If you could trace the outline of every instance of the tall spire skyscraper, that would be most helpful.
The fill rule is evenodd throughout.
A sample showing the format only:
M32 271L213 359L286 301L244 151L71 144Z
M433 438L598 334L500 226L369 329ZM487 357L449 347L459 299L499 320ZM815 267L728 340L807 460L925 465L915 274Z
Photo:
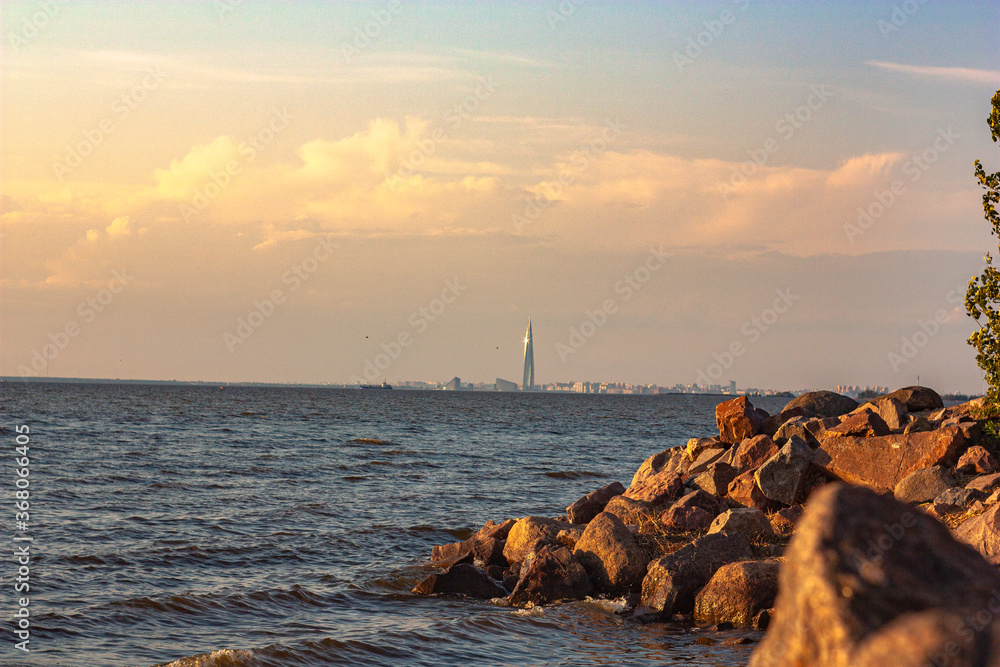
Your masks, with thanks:
M525 345L524 360L524 366L522 391L528 391L534 388L534 365L532 335L530 316L524 341Z

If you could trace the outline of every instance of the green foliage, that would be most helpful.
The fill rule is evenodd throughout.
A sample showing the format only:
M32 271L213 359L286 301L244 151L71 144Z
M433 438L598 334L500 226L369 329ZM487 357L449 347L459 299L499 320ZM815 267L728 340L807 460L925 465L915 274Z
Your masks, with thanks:
M1000 270L993 266L991 254L986 253L985 258L986 265L982 274L972 279L968 286L965 303L968 314L976 321L979 327L970 337L968 341L977 351L976 362L982 370L988 386L983 409L984 415L995 419L1000 418ZM980 161L975 160L975 175L984 190L983 199L984 216L991 226L991 233L1000 238L1000 213L996 210L1000 199L1000 172L989 174L985 172ZM987 120L994 143L1000 141L1000 89L992 97L992 112Z

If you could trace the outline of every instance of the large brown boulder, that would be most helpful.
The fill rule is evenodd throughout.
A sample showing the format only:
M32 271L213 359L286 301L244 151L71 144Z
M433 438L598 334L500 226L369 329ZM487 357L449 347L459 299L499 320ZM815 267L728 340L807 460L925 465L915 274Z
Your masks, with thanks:
M761 433L774 437L779 428L793 418L806 416L806 411L798 406L788 410L784 410L771 416L765 421L761 427Z
M830 475L843 481L881 491L892 491L901 480L914 471L936 465L951 465L956 461L966 442L960 431L954 426L927 432L900 434L869 438L849 437L831 437L823 439L813 457L813 463Z
M676 504L660 516L660 523L668 529L679 532L701 532L707 530L713 522L714 517L702 507L694 506L678 507Z
M760 433L763 424L769 415L762 410L756 409L745 395L717 404L716 411L716 420L722 441L733 444L754 436Z
M1000 505L994 505L985 512L969 519L964 522L954 530L955 537L960 541L971 546L979 552L986 560L995 565L1000 565Z
M549 544L539 549L531 559L522 564L520 577L509 599L511 604L521 606L531 603L538 605L563 600L573 600L582 599L594 592L593 586L584 568L573 556L566 546Z
M651 505L643 501L634 500L623 496L616 496L609 501L603 511L614 514L624 523L628 525L639 525L645 521L650 520L652 512Z
M760 561L743 561L724 565L717 570L706 585L698 594L695 601L694 618L697 623L710 624L728 622L748 627L760 611L772 608L778 589L779 560Z
M897 431L904 428L907 424L908 420L908 413L905 404L896 398L889 396L884 396L863 405L862 408L871 408L878 414L892 431Z
M489 599L506 596L508 592L482 570L469 563L460 563L452 566L443 573L431 574L414 587L413 592L419 594L456 594L485 599Z
M954 540L944 525L906 504L862 488L833 483L813 494L779 573L779 591L768 633L751 658L750 667L798 665L820 667L890 664L905 667L930 664L929 657L946 648L946 640L979 648L982 662L934 663L938 664L987 665L998 659L988 630L983 630L994 617L981 625L966 624L962 635L950 630L923 637L912 631L927 612L942 612L973 620L982 610L992 610L1000 600L1000 573L971 548ZM910 637L922 647L914 659L906 658L910 652L891 653L886 646L904 646Z
M690 477L696 476L706 471L710 466L719 461L727 454L728 449L717 447L710 447L700 450L687 470L687 476Z
M757 483L754 470L748 470L734 478L728 489L728 497L741 505L758 509L764 512L774 511L781 506L763 494Z
M978 491L988 494L1000 487L1000 473L994 473L975 477L966 484L966 488Z
M997 472L998 466L996 459L992 454L983 447L979 445L974 445L967 450L959 459L956 468L957 472L964 474L991 474Z
M586 524L604 509L610 499L625 492L625 487L617 481L589 493L572 504L566 510L570 523L577 524Z
M859 406L856 400L830 391L823 390L805 393L797 397L784 406L783 412L799 407L807 417L837 417L849 413Z
M703 490L696 490L684 496L673 504L670 509L688 507L699 507L710 513L713 518L726 509L727 507L726 503L718 497Z
M664 471L674 472L684 476L691 462L685 447L675 447L663 451L650 457L644 461L634 475L629 487L636 486L647 478Z
M693 477L688 480L688 485L695 488L716 496L724 496L727 492L728 487L737 474L733 467L722 461L717 461L712 464L703 472Z
M766 461L778 452L778 448L773 439L766 434L762 434L751 438L745 439L735 446L731 462L732 467L739 473L758 468Z
M761 538L769 540L775 537L770 521L764 513L755 508L745 507L728 510L717 516L709 528L708 533L713 534L722 532L737 533L753 538Z
M901 480L894 490L894 495L897 500L917 504L928 502L935 499L939 495L956 484L956 480L949 470L940 466L933 466L914 471Z
M532 553L537 551L545 545L559 545L557 537L560 531L573 525L544 517L534 516L529 516L518 520L511 529L502 553L511 564L522 562Z
M667 616L676 613L689 613L693 610L695 593L708 582L711 577L722 565L751 558L753 553L747 537L738 533L723 532L700 537L673 553L651 562L642 583L642 591L640 605L636 612L640 616L661 614Z
M602 593L615 594L623 593L639 586L645 573L649 559L645 552L635 541L630 530L613 514L601 512L588 524L574 550L573 554L588 573L597 590Z
M762 494L771 500L787 505L793 505L804 501L807 477L812 469L811 459L814 451L806 442L797 436L792 436L779 451L755 471L754 478Z
M871 437L888 435L891 429L884 420L874 410L866 408L857 410L842 418L841 423L825 431L824 437L851 436Z
M928 410L934 410L943 408L943 402L940 396L932 389L920 386L912 386L899 389L887 395L887 397L896 399L903 403L909 412L918 412Z
M645 479L638 484L628 488L622 496L629 499L642 501L655 505L677 498L683 490L683 479L675 472L664 470Z

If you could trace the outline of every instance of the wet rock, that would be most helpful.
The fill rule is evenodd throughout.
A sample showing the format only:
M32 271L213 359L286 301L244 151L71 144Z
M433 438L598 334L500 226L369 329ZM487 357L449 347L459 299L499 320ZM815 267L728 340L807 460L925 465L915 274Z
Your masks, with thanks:
M617 516L627 525L638 525L645 521L649 521L652 512L650 504L643 501L634 500L623 496L616 496L609 501L604 510Z
M738 474L750 470L756 469L778 452L778 447L769 435L762 434L751 438L745 439L735 446L735 451L731 464Z
M957 460L958 454L965 442L960 432L953 427L925 433L899 434L870 438L846 437L824 438L813 455L812 462L828 474L843 481L881 491L890 491L896 488L900 481L914 471L937 465L951 465Z
M983 447L979 445L972 445L959 459L956 468L957 472L964 474L990 474L998 471L998 466L995 457Z
M683 480L677 473L669 471L663 471L645 479L636 486L629 487L621 497L642 501L655 505L677 498L683 491Z
M629 487L635 487L648 478L663 471L669 471L685 476L691 461L683 447L675 447L661 452L650 457L643 462L633 477Z
M771 618L773 614L773 609L766 609L758 613L753 619L751 624L754 629L763 631L767 629L770 623Z
M891 429L886 423L874 410L864 409L853 412L844 417L838 425L827 430L824 437L850 436L871 437L888 435Z
M749 470L735 477L728 490L728 497L741 505L758 509L765 512L776 511L780 506L765 496L757 485L754 470Z
M490 537L475 541L473 548L471 552L476 562L486 566L494 565L495 566L505 567L509 564L503 554L506 541Z
M714 519L713 515L701 507L695 506L678 507L676 504L661 516L661 523L669 529L679 532L700 532L708 529Z
M694 619L699 623L716 623L727 622L742 626L750 626L760 613L772 607L778 590L779 561L774 560L745 561L728 564L719 568L695 598Z
M413 592L419 594L455 594L484 599L489 599L506 596L507 592L484 571L468 563L460 563L450 567L446 572L430 575L414 587Z
M988 607L1000 585L1000 573L971 548L955 541L943 525L910 506L862 488L833 483L813 494L779 573L779 593L768 633L753 655L750 667L809 665L814 667L887 664L913 666L926 664L932 652L921 652L919 662L869 660L876 643L922 641L896 623L915 624L915 614L938 610L957 613L967 618ZM968 635L975 645L990 646L991 638L967 627ZM942 648L938 643L921 643L922 649Z
M745 395L719 404L716 408L716 420L722 442L733 444L754 436L758 434L764 422L769 416L766 412L755 408Z
M570 523L577 524L586 524L605 508L610 499L625 492L625 487L617 481L591 492L576 501L566 509Z
M694 595L722 565L752 558L753 553L746 536L736 533L716 533L698 538L675 552L650 563L643 581L640 605L636 612L639 616L650 615L662 615L668 617L676 613L690 613L694 609Z
M648 559L644 550L634 541L631 531L613 514L602 512L589 523L572 553L588 573L595 587L600 593L619 594L638 587L645 573Z
M940 466L932 466L932 467L914 471L899 482L894 491L895 498L903 502L918 504L930 501L956 484L956 480L950 471Z
M688 484L709 494L718 496L722 496L727 493L728 487L737 474L735 469L728 464L721 461L717 461L708 467L705 471L689 480Z
M986 560L995 565L1000 564L1000 505L993 505L990 509L965 521L953 531L956 539L976 549Z
M510 563L519 563L545 545L558 545L557 535L562 529L570 528L571 524L559 522L545 517L529 516L518 520L510 530L504 549L503 554Z
M816 391L802 394L785 405L782 411L786 411L795 408L801 408L805 415L812 417L839 417L852 411L859 406L856 400L830 391Z
M758 509L746 507L733 509L724 512L714 519L708 531L708 535L722 532L737 533L744 535L751 539L760 537L769 541L775 537L771 524L766 515Z
M966 484L966 488L971 489L985 493L990 493L1000 487L1000 473L994 473L977 477L971 480Z
M927 410L934 410L943 408L943 402L940 396L932 389L920 386L912 386L899 389L887 395L888 398L895 398L905 405L908 412L919 412Z
M549 545L539 549L533 558L522 566L520 577L509 598L512 605L522 606L530 602L537 605L563 600L573 600L582 599L594 592L593 585L583 566L575 559L569 549L561 545Z
M792 436L775 455L770 458L756 471L754 476L757 486L766 498L785 505L792 505L803 501L807 478L812 466L811 462L813 450L805 441L796 436Z

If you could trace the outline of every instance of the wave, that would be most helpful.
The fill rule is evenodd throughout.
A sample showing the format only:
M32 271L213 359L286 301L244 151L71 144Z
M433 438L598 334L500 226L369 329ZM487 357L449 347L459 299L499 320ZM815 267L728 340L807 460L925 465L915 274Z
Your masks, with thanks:
M562 479L573 480L587 478L597 478L606 476L605 474L589 471L552 471L543 473L545 476L555 479Z

